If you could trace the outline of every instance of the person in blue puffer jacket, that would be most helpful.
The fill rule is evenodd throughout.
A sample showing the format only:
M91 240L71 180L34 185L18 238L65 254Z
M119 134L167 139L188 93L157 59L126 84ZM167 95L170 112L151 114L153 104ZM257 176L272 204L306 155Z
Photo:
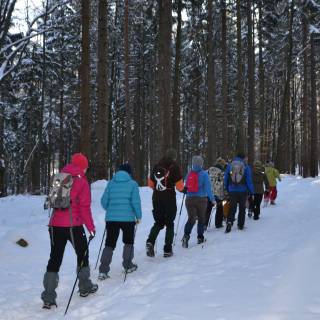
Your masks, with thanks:
M122 240L124 244L123 251L123 262L122 264L126 272L132 272L137 269L137 265L132 262L134 255L134 247L135 225L140 222L142 216L141 203L138 185L139 184L131 178L132 170L129 164L125 163L120 166L119 169L107 186L102 197L101 202L102 207L106 210L105 221L106 221L107 237L105 243L105 247L102 253L99 270L99 280L104 280L109 277L110 265L115 247L119 236L120 229L122 230L123 236Z
M249 202L251 202L253 197L254 192L254 188L252 180L252 174L251 169L245 162L245 154L239 151L237 155L233 160L227 167L224 178L224 183L230 199L230 211L227 220L226 233L230 233L235 217L235 212L236 214L238 203L239 205L238 223L238 227L241 231L244 227L245 219L246 201L249 194Z
M203 169L203 165L204 159L200 156L193 156L192 161L192 169L188 174L185 181L186 193L186 205L188 216L188 220L184 228L184 235L182 241L182 246L187 249L188 243L192 229L197 219L198 220L197 229L197 234L198 244L203 243L204 241L204 235L206 211L208 202L208 198L214 205L215 202L211 184L208 172Z

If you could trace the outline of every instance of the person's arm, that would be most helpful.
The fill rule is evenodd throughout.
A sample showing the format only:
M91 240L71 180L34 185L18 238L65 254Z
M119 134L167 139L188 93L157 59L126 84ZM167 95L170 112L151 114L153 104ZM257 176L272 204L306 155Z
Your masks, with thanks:
M131 203L135 213L136 219L137 220L141 220L142 216L141 201L138 184L136 183L135 182L131 196Z
M263 173L263 177L265 189L265 191L269 191L269 182L267 177L265 173Z
M250 194L253 195L254 193L254 188L252 178L251 170L249 166L246 166L245 171L245 176L246 184Z
M279 180L280 181L281 181L280 174L278 170L276 169L274 169L275 174L275 178Z
M107 187L106 187L103 195L100 202L102 207L105 209L103 210L107 210L107 209L109 202L109 187L110 181Z
M95 227L92 216L91 207L91 194L89 185L87 181L81 178L81 182L80 191L78 196L79 202L79 206L80 214L89 233L95 232Z
M204 179L205 189L207 196L210 200L212 202L214 202L215 201L214 196L212 191L213 187L211 185L209 176L207 172L205 170L204 173Z

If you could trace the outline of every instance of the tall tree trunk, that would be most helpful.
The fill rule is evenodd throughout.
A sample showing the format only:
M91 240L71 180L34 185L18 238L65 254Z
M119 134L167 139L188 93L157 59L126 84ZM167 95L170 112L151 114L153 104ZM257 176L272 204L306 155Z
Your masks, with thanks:
M247 14L248 36L248 49L247 47L248 55L248 161L252 166L254 159L255 132L255 115L254 117L255 111L255 72L254 67L255 63L254 58L254 46L252 32L253 27L252 20L252 9L251 11L252 0L247 0L247 9L246 7Z
M182 0L177 0L178 4L177 13L178 13L176 37L175 54L174 78L173 90L172 105L172 145L177 151L180 156L180 87L179 89L180 83L180 72L181 50L181 28L182 20L181 16L182 6Z
M263 53L262 22L263 18L262 14L261 1L258 5L259 15L258 29L259 43L259 103L260 125L260 159L265 163L267 159L266 153L265 138L265 116L266 112L265 107L265 75L264 64Z
M129 67L130 63L129 48L130 47L129 40L129 0L125 0L125 8L124 31L124 36L125 58L125 111L126 109L125 115L126 139L125 157L125 161L128 161L133 166L134 155L134 151L132 145L133 142L132 137L132 128L131 130L132 122L132 109L130 105L129 79Z
M167 120L172 118L171 97L171 41L172 19L172 0L159 0L159 41L158 54L159 58L158 87L158 93L159 105L162 127L162 133L160 138L162 141L162 152L164 153L166 149L172 146L172 126L167 124Z
M310 42L310 70L311 76L310 74L311 86L311 93L310 91L311 96L310 119L311 123L310 156L310 174L312 178L318 176L318 119L317 104L316 75L315 51L314 44L314 35L315 34L311 33Z
M303 177L308 177L310 172L309 168L309 164L308 143L309 145L308 136L308 107L309 109L308 100L308 94L309 96L308 87L308 52L307 48L308 42L308 23L306 15L308 13L304 12L302 19L302 29L303 55L303 82L302 103L301 107L302 111L302 163Z
M107 66L108 68L107 54L108 50L107 43L107 0L99 0L98 7L98 51L97 74L97 112L98 116L97 123L97 154L95 176L98 180L107 178L108 150L108 78L108 73Z
M245 143L244 120L244 114L243 81L243 72L242 49L242 44L241 15L241 0L237 0L236 4L237 16L237 104L238 102L237 109L237 116L238 114L237 121L237 132L238 130L236 147L237 151L245 151Z
M227 25L226 8L226 4L225 0L221 0L221 37L222 71L222 99L223 103L222 110L223 114L222 119L223 117L222 130L222 138L223 142L222 147L222 153L223 157L227 157L229 148L228 143L229 139L228 138L228 99L227 76Z
M215 160L217 156L216 149L216 139L217 135L216 120L216 110L215 101L216 97L215 82L215 69L213 35L213 0L207 0L208 23L207 26L208 27L207 32L208 37L207 40L208 45L207 62L207 79L208 101L208 135L207 158L207 162L208 166L212 165Z
M81 43L82 51L81 57L80 80L81 84L80 91L81 96L80 109L81 124L80 133L80 151L86 155L90 160L91 156L91 120L90 97L90 40L90 2L86 0L81 0L81 10L82 32L82 45Z

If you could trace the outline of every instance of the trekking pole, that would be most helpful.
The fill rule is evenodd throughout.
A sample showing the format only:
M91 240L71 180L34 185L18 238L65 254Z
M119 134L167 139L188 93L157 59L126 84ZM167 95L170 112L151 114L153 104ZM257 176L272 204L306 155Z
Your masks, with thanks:
M94 270L96 270L99 259L101 252L102 247L106 232L106 227L105 227L101 243L97 259Z
M78 280L79 274L83 266L84 261L87 255L89 247L89 245L92 239L89 238L88 245L87 243L87 248L85 252L84 257L80 265L79 269L77 273L76 279L74 283L73 287L68 303L65 311L64 316L66 315L72 298L75 288L76 284Z
M137 228L137 222L134 229L133 242L131 249L130 255L129 257L131 258L133 251L134 246L134 242L136 234ZM125 271L124 281L125 283L126 279L128 272L128 268L126 268Z
M174 237L173 246L175 246L176 242L177 235L178 233L180 220L183 206L184 201L185 197L186 194L184 193L181 205L179 214L178 221L175 234Z

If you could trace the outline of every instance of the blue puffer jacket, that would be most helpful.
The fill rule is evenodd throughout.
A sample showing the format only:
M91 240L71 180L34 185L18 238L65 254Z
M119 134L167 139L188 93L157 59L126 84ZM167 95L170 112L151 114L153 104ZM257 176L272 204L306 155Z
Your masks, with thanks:
M214 199L214 195L213 197L212 189L209 176L207 171L203 170L203 168L199 166L192 166L192 171L198 172L198 185L199 187L198 192L187 192L186 198L187 197L208 197L212 202ZM187 181L190 171L186 177L185 181Z
M106 211L105 221L116 221L133 222L142 217L141 204L138 185L130 176L126 171L118 171L114 176L107 186L101 199L101 204Z
M225 172L224 179L224 183L227 191L230 192L247 192L251 194L254 194L254 188L252 180L252 174L251 170L249 166L245 164L244 175L245 179L243 184L233 184L230 177L231 165L232 164L228 164L228 165ZM238 161L240 161L244 163L244 161L240 158L237 157L233 160Z

